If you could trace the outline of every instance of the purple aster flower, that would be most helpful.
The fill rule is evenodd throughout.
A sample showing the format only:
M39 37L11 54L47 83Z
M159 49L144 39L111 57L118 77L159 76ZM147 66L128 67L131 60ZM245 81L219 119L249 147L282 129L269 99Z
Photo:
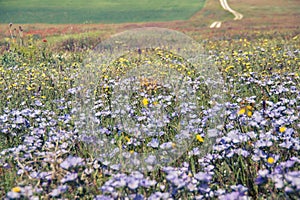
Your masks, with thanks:
M74 157L70 155L70 156L65 159L60 165L62 168L67 169L74 167L80 166L84 164L83 159L79 157Z
M7 197L10 199L19 199L21 195L22 194L15 192L11 191L7 193Z
M163 199L164 200L168 199L170 196L170 194L168 193L155 192L155 193L151 195L148 199L151 200Z
M267 175L269 175L269 173L270 173L268 169L263 169L265 170L259 170L258 172L258 176L255 181L255 183L259 185L260 184L266 183L268 179L267 180Z
M143 195L139 194L133 194L128 196L130 197L128 198L135 200L144 200L145 198Z
M21 117L23 116L18 116L15 121L16 124L24 124L25 122L25 118Z
M203 172L199 172L193 176L198 180L201 181L209 182L211 180L212 176L210 174Z
M36 100L35 103L36 106L42 106L43 105L41 101L40 100Z
M149 188L150 187L155 185L157 183L155 182L157 181L153 180L144 179L140 181L140 185L143 187Z
M112 197L104 195L99 195L95 197L94 200L114 200Z
M69 182L73 181L77 179L78 175L77 173L69 173L65 175L65 177L60 181L63 183Z
M116 188L120 188L126 186L126 182L123 178L119 178L121 179L115 181L110 185Z
M243 149L239 148L240 149L236 149L235 151L238 155L242 155L243 157L247 157L251 154L249 152Z
M244 194L240 194L239 192L233 192L219 196L219 200L248 200L248 197L243 195Z
M296 187L298 191L299 189L300 191L300 171L292 171L288 172L286 175L285 173L285 178L287 181L291 183L291 185Z
M69 187L65 185L61 185L59 186L50 193L50 196L55 197L57 197L61 195L61 194L66 192L68 188Z
M133 171L131 174L131 177L134 177L136 179L143 179L144 177L144 176L141 172L137 171Z
M167 142L160 145L161 150L162 149L168 149L172 148L173 144L172 142Z
M107 186L105 183L105 185L101 187L102 192L105 193L112 193L114 190L115 189L111 186Z
M149 155L145 160L146 163L150 164L154 164L156 161L156 156L152 155Z
M153 148L158 148L159 144L159 142L157 138L152 138L151 142L148 143L147 146L151 146Z
M245 194L248 190L248 188L240 184L238 185L232 185L231 188L232 189L235 191L237 191L242 194Z
M128 188L131 188L129 189L133 190L137 189L139 185L139 181L133 178L129 178L131 179L127 180L127 184Z

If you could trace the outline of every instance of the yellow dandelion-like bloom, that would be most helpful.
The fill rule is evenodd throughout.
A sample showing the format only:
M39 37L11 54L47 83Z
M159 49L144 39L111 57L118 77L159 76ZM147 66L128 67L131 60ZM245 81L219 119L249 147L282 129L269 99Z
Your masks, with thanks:
M134 150L131 150L129 151L131 155L132 154L134 153Z
M275 161L276 160L272 157L268 157L267 162L269 164L273 164Z
M248 105L246 106L248 110L253 110L253 107L250 105Z
M286 127L285 126L282 126L279 128L279 132L282 133L286 131Z
M238 115L242 115L245 114L246 110L245 108L241 108L238 112Z
M204 141L203 137L201 135L197 134L196 137L196 138L199 142L203 143Z
M248 111L247 114L248 117L251 117L253 113L250 111Z
M109 78L108 75L104 75L103 77L104 79L108 79Z
M154 106L158 105L158 103L159 102L155 101L153 103Z
M12 188L12 192L19 193L21 192L21 188L17 186L17 187Z
M129 137L127 136L125 136L125 140L128 142L130 142L131 141Z
M26 89L29 91L33 90L33 88L29 86L28 85Z
M143 98L142 103L145 107L146 106L149 104L149 100L147 98Z

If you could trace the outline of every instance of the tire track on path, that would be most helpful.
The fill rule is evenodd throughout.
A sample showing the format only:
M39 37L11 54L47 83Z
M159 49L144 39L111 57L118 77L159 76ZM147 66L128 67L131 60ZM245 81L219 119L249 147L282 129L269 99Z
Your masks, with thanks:
M223 9L228 11L234 15L234 20L241 20L243 17L244 16L240 13L236 11L231 8L230 7L228 4L227 0L220 0L220 3ZM210 26L210 28L220 28L222 23L221 21L217 21L213 22Z

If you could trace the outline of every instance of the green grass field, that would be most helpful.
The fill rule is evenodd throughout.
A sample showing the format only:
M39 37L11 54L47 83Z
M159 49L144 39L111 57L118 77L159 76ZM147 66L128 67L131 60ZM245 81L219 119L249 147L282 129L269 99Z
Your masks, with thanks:
M135 22L160 21L181 20L185 20L189 18L203 7L205 0L187 0L183 1L179 0L151 0L129 0L125 1L119 0L92 0L87 2L82 0L65 0L61 1L57 0L50 1L42 0L28 0L30 1L17 0L13 1L9 0L0 0L0 23L51 23L59 24L70 23L112 23Z

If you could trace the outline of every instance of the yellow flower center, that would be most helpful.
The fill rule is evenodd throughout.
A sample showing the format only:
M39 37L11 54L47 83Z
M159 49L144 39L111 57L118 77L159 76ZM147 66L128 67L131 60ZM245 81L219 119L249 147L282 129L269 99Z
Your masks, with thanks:
M285 126L282 126L279 128L279 132L282 133L286 131L286 127Z
M269 157L267 160L267 161L269 164L273 164L275 161L276 160L272 157Z

